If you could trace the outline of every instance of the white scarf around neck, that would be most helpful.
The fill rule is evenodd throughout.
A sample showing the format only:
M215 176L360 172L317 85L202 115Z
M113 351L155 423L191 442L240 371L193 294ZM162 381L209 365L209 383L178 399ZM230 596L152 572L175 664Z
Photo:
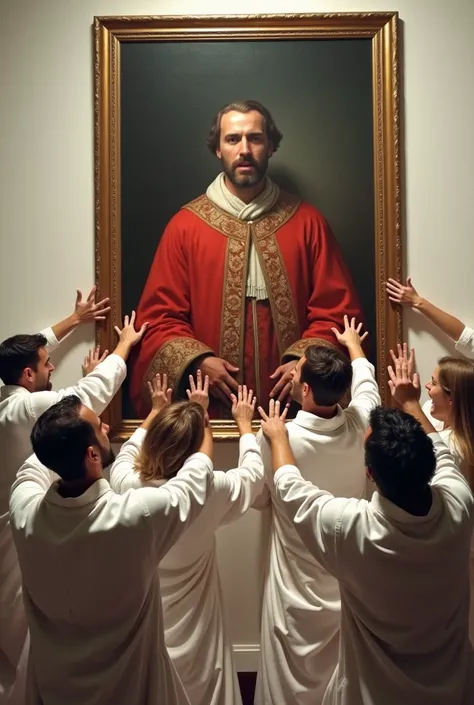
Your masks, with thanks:
M247 222L257 219L272 208L280 196L280 189L270 178L266 176L265 188L254 200L247 204L230 192L225 183L225 173L220 173L207 189L206 194L215 205L234 217ZM258 256L253 241L250 245L247 281L246 286L246 296L260 300L268 299L268 295L265 281Z

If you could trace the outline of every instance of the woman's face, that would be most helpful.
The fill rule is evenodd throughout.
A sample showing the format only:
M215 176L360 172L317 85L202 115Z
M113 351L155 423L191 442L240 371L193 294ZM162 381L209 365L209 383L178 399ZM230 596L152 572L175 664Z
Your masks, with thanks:
M451 398L440 385L439 380L439 367L437 366L433 372L431 380L425 385L431 400L431 407L430 412L433 418L443 422L445 426L450 424L451 418Z

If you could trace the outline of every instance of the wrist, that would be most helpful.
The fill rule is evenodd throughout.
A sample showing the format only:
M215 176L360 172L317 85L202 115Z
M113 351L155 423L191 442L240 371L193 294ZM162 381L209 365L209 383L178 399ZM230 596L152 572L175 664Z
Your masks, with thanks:
M236 421L239 433L241 436L244 435L248 433L252 433L252 426L251 421L244 421L246 422Z
M427 302L423 297L416 295L413 300L412 307L415 309L421 309L425 307Z
M419 411L421 408L419 400L415 399L406 399L408 400L404 400L401 404L402 408L405 412L410 413L414 411Z
M78 314L74 311L67 319L68 326L71 330L72 329L76 328L80 323L80 318Z

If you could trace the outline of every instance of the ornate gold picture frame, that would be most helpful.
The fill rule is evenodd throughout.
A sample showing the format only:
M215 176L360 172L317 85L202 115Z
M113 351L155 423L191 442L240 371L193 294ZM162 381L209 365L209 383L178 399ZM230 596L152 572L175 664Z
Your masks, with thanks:
M147 260L161 233L150 243L150 232L142 248L139 238L142 228L128 215L133 195L129 186L133 179L127 171L127 154L136 154L134 134L159 150L163 134L155 134L148 118L140 113L140 103L131 105L129 83L139 61L143 71L143 95L157 96L163 75L169 83L172 70L181 76L196 63L193 58L219 51L224 61L214 61L215 66L234 60L232 53L244 47L248 70L254 64L256 73L268 50L275 77L272 79L266 73L261 79L262 93L267 82L275 82L275 94L292 104L292 69L295 81L306 80L308 96L321 91L313 124L333 122L330 112L324 113L332 90L340 103L334 102L342 140L347 128L359 120L366 147L354 139L333 150L341 179L347 170L344 159L350 160L354 145L352 170L357 175L360 160L360 174L370 187L366 187L365 220L372 223L371 229L361 224L352 233L350 223L342 246L356 282L370 281L363 293L370 309L372 354L383 399L388 400L387 370L388 354L401 337L401 313L391 307L382 284L389 277L399 278L401 274L400 113L399 111L398 13L353 13L235 16L96 17L94 25L95 64L95 151L96 282L101 296L110 295L113 315L96 332L101 348L114 349L114 326L137 304L143 274L132 274L138 281L128 282L136 256ZM323 212L332 211L329 179L340 195L340 202L333 205L333 216L328 218L338 239L337 217L348 218L355 203L349 199L350 186L338 187L338 175L331 175L331 149L318 182L318 158L308 173L315 173L315 198L327 199ZM114 442L128 438L140 421L127 413L126 386L105 412ZM224 90L222 97L209 93L209 122L217 107L233 99L256 98L254 82L252 95L244 94L245 81L229 97ZM219 419L212 422L215 439L226 440L238 437L233 421ZM297 61L315 61L305 80ZM362 98L351 88L359 79L368 89ZM186 105L186 89L179 92L179 110L192 110ZM177 172L186 165L186 153L176 154ZM201 192L176 194L182 205ZM287 167L297 150L290 134ZM295 105L294 134L302 113L301 106ZM201 72L202 87L212 85L212 76ZM361 56L359 74L349 56ZM212 168L209 155L202 158L208 172ZM371 274L356 271L359 266L370 266ZM141 179L146 179L147 168L137 169ZM201 188L199 173L192 188ZM143 210L143 203L132 203L136 210ZM275 76L287 76L282 86ZM277 169L285 177L283 161ZM163 203L163 217L171 217ZM171 106L162 105L164 116ZM308 53L298 60L302 48ZM333 79L327 72L335 66ZM286 109L279 112L289 120Z

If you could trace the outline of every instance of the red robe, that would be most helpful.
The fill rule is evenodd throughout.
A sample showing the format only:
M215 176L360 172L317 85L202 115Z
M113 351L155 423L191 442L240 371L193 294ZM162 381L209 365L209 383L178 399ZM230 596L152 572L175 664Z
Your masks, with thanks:
M148 320L150 325L138 349L130 361L132 399L140 416L145 416L150 405L146 383L157 372L167 372L169 385L177 392L187 386L186 374L191 363L204 354L214 354L241 368L236 380L249 386L256 392L259 404L267 407L269 393L277 381L268 378L281 363L301 356L308 345L322 339L335 343L331 327L343 328L343 315L361 317L358 298L336 242L324 218L314 207L282 191L272 210L252 222L241 221L218 208L204 194L183 207L169 222L157 249L137 311L137 326ZM261 302L246 298L247 266L251 237L255 245L266 283L269 299ZM210 416L224 417L222 406L211 399Z

